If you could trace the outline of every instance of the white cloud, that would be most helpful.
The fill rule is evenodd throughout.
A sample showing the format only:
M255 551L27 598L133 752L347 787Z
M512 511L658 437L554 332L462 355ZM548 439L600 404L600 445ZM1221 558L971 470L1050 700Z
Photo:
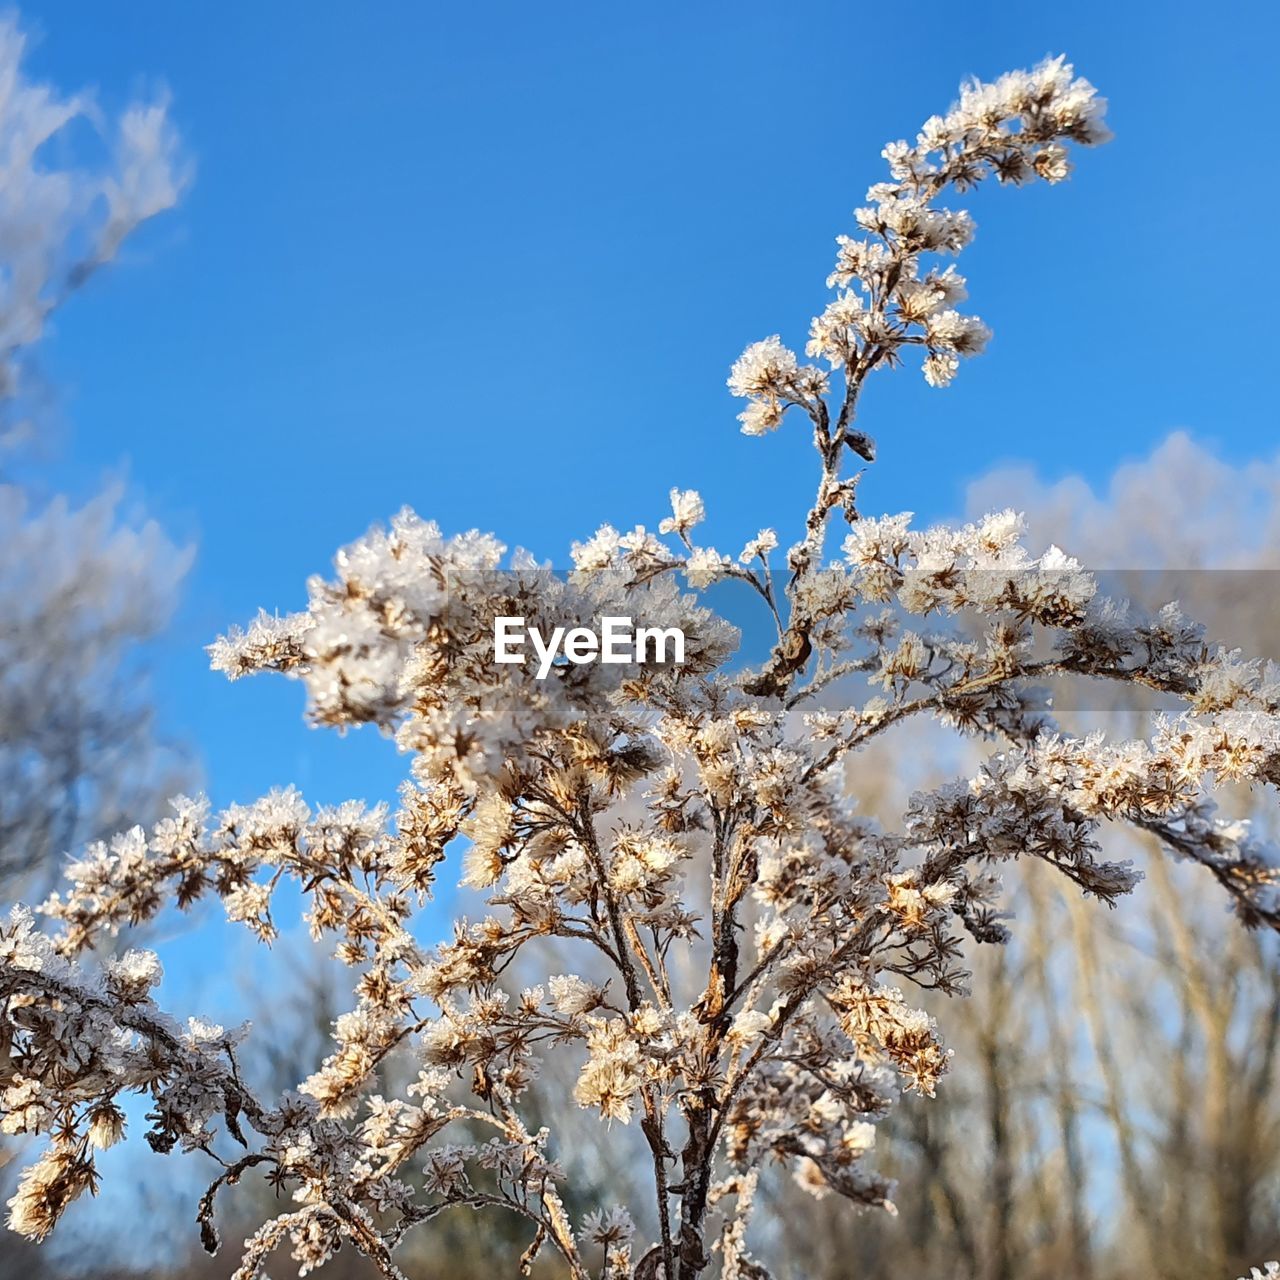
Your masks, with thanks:
M1026 513L1030 548L1058 543L1092 569L1280 568L1280 455L1236 464L1228 462L1183 431L1172 433L1145 458L1120 465L1100 491L1076 474L1049 483L1027 464L996 468L969 485L965 497L966 514L971 517L1010 506Z

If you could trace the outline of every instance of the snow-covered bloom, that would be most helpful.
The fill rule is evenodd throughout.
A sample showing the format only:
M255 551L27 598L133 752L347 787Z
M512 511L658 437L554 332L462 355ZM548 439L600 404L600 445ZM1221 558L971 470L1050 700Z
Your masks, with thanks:
M676 533L682 536L705 518L705 511L703 502L699 494L693 490L683 491L673 488L670 495L673 515L662 520L658 531L665 534Z
M776 532L772 529L761 529L757 535L746 543L738 558L741 564L749 564L756 559L767 560L769 553L777 548L778 540Z
M796 355L783 345L777 334L749 346L733 365L727 384L734 395L744 397L784 394L798 370Z
M685 576L691 587L705 587L718 579L723 573L726 565L730 563L728 557L722 555L711 548L702 548L698 547L691 552L686 563Z

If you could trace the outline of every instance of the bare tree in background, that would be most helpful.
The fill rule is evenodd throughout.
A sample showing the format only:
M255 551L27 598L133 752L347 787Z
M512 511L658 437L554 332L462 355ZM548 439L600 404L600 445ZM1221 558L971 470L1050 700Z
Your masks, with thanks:
M1247 1272L1250 1261L1280 1253L1280 1078L1277 1074L1280 962L1275 937L1234 931L1191 867L1171 865L1139 841L1132 849L1151 881L1149 896L1120 902L1110 915L1087 910L1033 863L1016 867L1015 916L1029 924L1000 953L977 955L970 1017L956 1035L957 1065L935 1104L905 1108L884 1145L903 1186L900 1223L848 1219L828 1202L814 1205L779 1181L768 1193L796 1278L839 1280L855 1252L865 1280L895 1277L903 1266L978 1280L1008 1273L1031 1280L1198 1280ZM1047 486L1024 468L996 469L969 488L971 514L1005 501L1027 508L1035 537L1081 548L1091 563L1112 570L1109 583L1155 605L1175 594L1215 631L1229 630L1249 651L1273 657L1280 648L1280 595L1272 584L1280 559L1280 455L1234 466L1177 432L1146 458L1121 466L1100 493L1074 477ZM876 803L887 811L949 769L922 728L886 745ZM1151 708L1119 689L1106 706L1108 719L1141 724ZM1264 830L1274 821L1263 793L1233 799ZM1183 494L1187 513L1172 526L1151 493Z
M175 755L159 741L136 657L137 648L164 627L190 556L174 546L154 522L121 520L119 489L109 489L77 509L61 496L36 507L19 486L0 486L0 880L10 883L32 876L47 886L60 857L158 799L183 772Z
M191 553L174 545L154 522L123 512L121 488L113 485L79 507L61 496L42 497L20 459L34 441L45 389L35 361L51 317L117 250L138 225L174 204L184 180L164 102L134 105L110 122L85 93L67 96L28 78L21 67L26 39L12 18L0 23L0 499L0 881L14 890L47 887L57 859L141 809L151 809L181 773L175 758L158 742L151 710L139 681L137 650L166 624ZM83 163L51 160L54 151L84 153Z

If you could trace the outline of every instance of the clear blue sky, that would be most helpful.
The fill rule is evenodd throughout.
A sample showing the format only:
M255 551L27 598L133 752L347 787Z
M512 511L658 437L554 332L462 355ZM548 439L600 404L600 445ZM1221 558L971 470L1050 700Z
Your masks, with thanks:
M1108 3L1039 6L730 3L564 4L70 3L26 4L23 19L42 33L31 68L69 90L92 82L108 106L163 81L199 174L181 209L148 229L116 269L62 315L48 358L67 428L55 482L84 491L107 470L125 467L135 491L175 534L199 541L199 559L159 677L164 722L199 746L216 803L298 779L316 799L392 794L402 766L385 742L304 731L299 688L265 679L230 687L207 671L201 645L230 622L301 603L304 581L344 542L407 502L452 530L479 525L556 560L601 522L657 521L670 484L699 487L712 510L711 535L726 550L794 508L811 484L810 458L797 430L756 442L739 437L723 377L744 343L777 331L796 344L822 299L835 236L883 168L879 148L949 104L963 75L989 76L1063 50L1111 98L1115 143L1084 156L1066 188L982 189L971 200L980 235L964 259L975 310L996 329L994 346L945 392L929 391L914 371L883 380L865 403L883 457L863 484L864 507L939 515L956 508L964 481L1013 457L1100 478L1180 425L1214 439L1233 460L1273 449L1276 172L1270 141L1279 22L1271 5Z

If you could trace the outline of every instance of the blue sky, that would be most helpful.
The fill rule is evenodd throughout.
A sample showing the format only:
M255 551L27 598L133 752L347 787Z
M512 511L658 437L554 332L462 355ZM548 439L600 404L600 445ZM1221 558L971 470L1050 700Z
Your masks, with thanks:
M996 331L995 343L946 391L929 391L914 370L880 380L864 403L882 457L863 483L864 508L939 516L958 508L964 484L999 461L1028 458L1052 476L1075 470L1097 481L1180 426L1214 440L1233 461L1276 449L1271 343L1277 167L1266 161L1279 21L1270 6L1084 3L1067 6L775 4L519 5L132 2L127 5L28 3L22 15L42 35L29 66L67 90L93 83L108 106L165 83L198 177L180 209L145 230L116 269L62 314L45 360L60 393L63 436L51 483L83 492L123 468L135 493L177 536L197 541L200 554L158 676L164 723L199 748L214 802L250 798L274 784L299 780L316 800L391 795L403 769L386 742L305 731L298 687L265 679L230 687L207 670L201 645L260 606L289 610L338 546L407 503L451 530L480 526L563 564L568 543L602 523L657 522L672 484L700 488L711 512L711 538L726 550L795 509L812 486L811 457L797 428L758 442L739 437L724 375L745 343L779 330L794 345L823 301L835 236L883 168L879 149L949 104L963 75L990 76L1064 50L1111 100L1115 143L1081 157L1073 182L1057 189L980 190L969 200L980 234L963 259L975 309Z

